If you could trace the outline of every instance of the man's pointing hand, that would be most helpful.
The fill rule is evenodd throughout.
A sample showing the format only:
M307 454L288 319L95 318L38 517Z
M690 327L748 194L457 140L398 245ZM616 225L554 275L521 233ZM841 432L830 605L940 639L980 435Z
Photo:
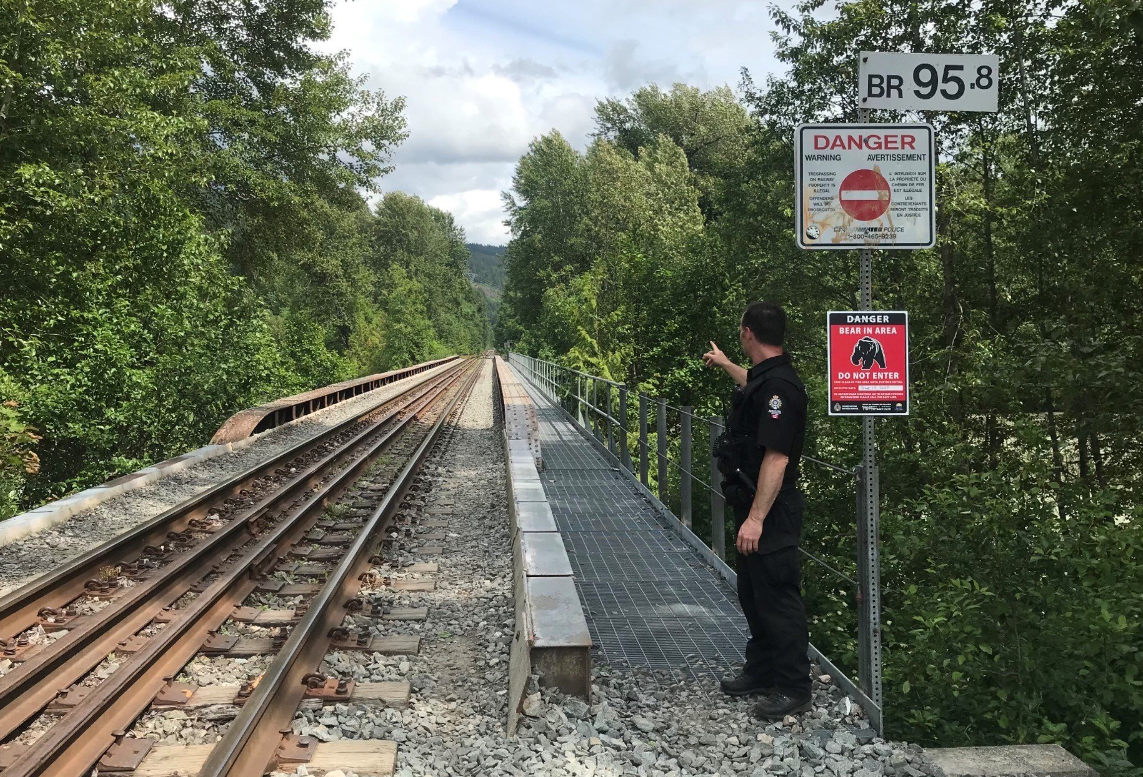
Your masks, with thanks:
M703 360L707 367L717 367L726 368L730 363L730 361L717 345L710 340L711 350L703 355Z

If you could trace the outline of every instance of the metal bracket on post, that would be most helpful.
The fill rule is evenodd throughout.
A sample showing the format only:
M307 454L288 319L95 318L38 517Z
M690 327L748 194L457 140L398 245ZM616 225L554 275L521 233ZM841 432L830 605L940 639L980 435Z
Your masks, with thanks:
M716 416L709 421L711 487L712 485L711 504L712 549L719 558L725 560L726 556L725 547L725 500L721 486L721 475L714 453L715 443L723 428L724 420L722 416Z

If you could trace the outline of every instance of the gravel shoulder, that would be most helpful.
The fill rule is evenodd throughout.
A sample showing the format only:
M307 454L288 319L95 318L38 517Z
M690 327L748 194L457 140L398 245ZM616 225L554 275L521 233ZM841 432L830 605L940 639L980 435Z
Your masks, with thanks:
M401 624L399 631L420 633L423 641L420 655L403 657L329 655L326 668L365 681L408 678L414 692L406 710L344 703L298 713L294 730L326 740L371 738L398 742L397 777L540 775L546 777L729 775L820 777L927 777L936 774L918 747L875 738L859 708L830 684L827 675L816 680L812 712L771 725L750 717L751 700L726 698L712 681L695 680L688 675L597 665L594 669L592 703L537 687L533 678L517 737L505 735L508 646L513 632L512 566L500 431L494 421L490 375L486 372L472 394L448 449L425 468L432 483L422 517L448 520L449 543L439 561L436 592L389 598L388 605L431 607L429 619L422 624ZM402 550L397 567L422 560Z
M450 365L443 365L413 379L397 382L324 409L284 426L265 432L245 447L191 465L162 479L117 496L87 511L74 515L62 524L0 547L0 595L26 584L40 575L211 487L293 446L317 436L349 418L386 402L413 385L446 369Z

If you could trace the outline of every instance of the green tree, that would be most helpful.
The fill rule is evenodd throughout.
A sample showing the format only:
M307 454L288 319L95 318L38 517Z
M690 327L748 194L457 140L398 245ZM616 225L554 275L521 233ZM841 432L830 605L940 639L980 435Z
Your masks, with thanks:
M19 0L0 6L0 400L4 437L0 444L0 511L6 514L203 444L226 417L244 407L442 349L476 351L488 337L482 301L466 280L463 237L445 214L430 214L444 252L409 257L407 272L446 292L429 335L384 283L390 267L374 262L376 221L358 190L374 188L396 144L405 137L402 101L362 89L342 58L318 54L312 45L329 34L325 1L278 4L191 0L164 5L147 2ZM400 331L419 339L402 353Z
M801 121L858 119L855 52L862 50L996 51L1002 58L999 113L922 115L938 132L938 245L931 251L882 251L875 256L875 305L911 311L913 415L880 424L886 705L889 734L935 745L1059 741L1108 774L1139 775L1143 757L1140 609L1143 590L1139 362L1140 198L1130 194L1140 168L1143 14L1133 2L920 5L859 0L822 15L820 1L776 11L776 50L788 71L759 85L743 74L744 114L727 108L725 92L648 88L599 106L597 142L581 156L553 135L538 140L520 161L509 201L512 235L499 337L530 353L557 358L711 414L721 411L726 388L697 363L708 338L730 347L740 311L752 299L780 300L789 310L788 343L819 411L825 399L824 313L857 306L855 252L798 252L793 240L792 130ZM853 565L852 480L808 463L803 468L809 504L806 545L838 569ZM813 641L838 664L853 669L856 651L852 591L815 564L806 564ZM846 466L856 462L857 423L811 412L807 454ZM569 257L568 245L590 249Z
M405 269L399 265L392 265L384 277L387 294L383 326L384 332L384 344L381 349L380 363L383 369L390 369L403 365L415 363L442 355L444 351L436 340L427 310L425 289L414 279L410 278Z

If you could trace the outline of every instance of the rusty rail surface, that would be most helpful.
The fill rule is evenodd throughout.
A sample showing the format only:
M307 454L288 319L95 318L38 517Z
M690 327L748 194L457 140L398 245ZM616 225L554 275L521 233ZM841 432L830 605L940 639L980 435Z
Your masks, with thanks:
M451 360L457 364L384 404L345 421L318 438L299 445L195 497L0 600L0 634L17 634L37 624L64 618L65 637L28 650L14 639L0 640L3 653L19 661L0 681L0 738L7 738L39 714L51 701L149 623L166 624L109 677L89 691L30 747L0 751L0 768L4 777L84 775L122 738L116 734L131 724L150 704L171 677L202 648L205 639L230 618L236 605L257 588L262 574L318 523L323 507L353 486L359 476L422 414L466 376L470 387L477 362ZM190 540L186 526L204 532L202 518L225 498L245 493L254 479L272 473L295 456L317 452L320 458L270 494L232 516L196 543L170 550ZM99 588L97 571L111 567L118 573L128 567L135 584L115 593L108 605L94 614L68 616L63 606ZM324 456L319 449L368 416L369 424ZM190 590L199 594L187 607L173 611L170 606ZM438 420L414 459L417 464L441 425ZM166 560L165 566L144 564L146 558Z
M281 732L288 727L305 691L303 677L316 670L331 642L331 630L340 624L346 614L345 605L358 594L363 573L370 567L369 556L373 539L389 524L452 411L469 392L479 374L479 370L472 370L460 390L455 393L382 500L372 512L365 525L311 604L304 619L294 627L289 638L220 742L214 747L198 777L240 777L266 772L281 742Z
M279 426L319 410L387 385L436 368L462 358L456 355L442 359L430 361L404 368L347 381L284 398L252 408L240 411L224 422L211 439L211 444L223 444L232 443Z

